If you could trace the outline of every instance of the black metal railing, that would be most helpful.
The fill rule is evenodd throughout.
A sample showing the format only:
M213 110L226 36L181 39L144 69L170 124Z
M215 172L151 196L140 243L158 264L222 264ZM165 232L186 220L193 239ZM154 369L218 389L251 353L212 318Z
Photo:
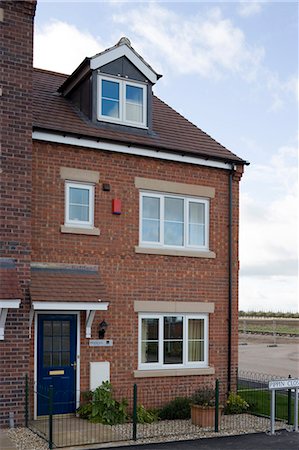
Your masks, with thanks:
M270 398L268 390L268 382L271 377L247 372L239 372L238 390L228 398L221 384L217 379L214 386L202 386L197 389L188 385L176 387L166 390L156 390L142 384L120 389L112 389L110 385L103 390L88 393L76 392L76 398L80 398L80 407L72 414L55 415L54 395L65 403L62 393L54 392L53 388L43 389L26 378L25 399L25 425L48 442L49 449L71 446L127 441L127 443L150 441L169 440L177 437L198 438L216 435L220 432L229 435L270 430ZM191 416L191 406L195 391L204 389L213 391L215 407L211 423L196 424ZM277 396L277 429L293 423L294 396L291 391ZM49 406L46 416L34 417L34 409L40 399Z

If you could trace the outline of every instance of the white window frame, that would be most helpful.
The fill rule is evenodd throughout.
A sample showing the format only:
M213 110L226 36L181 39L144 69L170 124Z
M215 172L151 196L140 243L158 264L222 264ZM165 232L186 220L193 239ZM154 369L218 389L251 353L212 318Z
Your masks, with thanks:
M209 334L209 317L208 313L194 314L179 313L140 313L138 319L138 370L152 370L169 369L192 368L204 368L208 367L208 356L209 344L208 340ZM183 317L183 364L164 364L163 361L164 335L163 337L164 317ZM142 319L158 319L159 321L158 331L159 335L159 342L158 363L142 363ZM188 319L204 319L204 361L188 361Z
M85 228L94 228L94 184L84 183L72 181L66 181L65 184L65 225L67 226ZM70 188L81 188L89 190L89 220L87 221L74 220L70 219L69 214L70 209L69 206L69 194Z
M147 125L147 85L142 83L126 79L126 80L117 78L112 76L111 77L100 75L98 75L98 90L97 113L97 119L103 121L122 124L135 127L142 128L148 128ZM119 85L119 118L109 117L111 116L102 115L102 80L118 83ZM135 87L142 88L143 96L143 113L142 111L143 120L142 122L138 122L126 120L126 85Z
M139 243L140 247L151 248L187 249L192 250L205 251L209 250L209 200L204 198L195 197L164 193L160 193L147 191L140 191L140 201L139 236ZM164 227L165 197L177 198L184 200L184 245L174 245L164 244ZM160 241L158 242L146 241L142 240L142 229L143 207L143 197L154 197L160 199ZM205 245L197 246L189 244L189 203L199 203L204 205L205 209Z

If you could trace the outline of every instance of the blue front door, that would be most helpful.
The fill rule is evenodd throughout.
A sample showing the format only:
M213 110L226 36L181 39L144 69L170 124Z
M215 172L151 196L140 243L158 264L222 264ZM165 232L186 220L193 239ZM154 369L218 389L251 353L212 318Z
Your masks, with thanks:
M77 316L73 314L38 314L37 359L37 415L47 415L49 412L49 388L53 385L53 413L57 414L70 413L75 411L76 407L76 370Z

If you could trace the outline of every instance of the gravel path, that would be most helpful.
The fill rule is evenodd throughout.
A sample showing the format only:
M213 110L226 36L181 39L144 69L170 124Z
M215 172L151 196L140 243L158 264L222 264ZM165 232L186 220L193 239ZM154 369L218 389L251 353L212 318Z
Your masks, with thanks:
M137 433L138 437L138 444L185 440L222 436L226 436L259 432L265 432L269 430L270 424L269 419L262 418L245 414L240 415L228 416L222 416L221 421L220 430L217 434L210 428L200 428L191 424L191 420L163 421L150 424L139 424ZM27 428L15 428L8 431L9 437L16 443L18 450L47 450L49 444ZM121 442L122 445L131 445L137 443L129 439L132 432L132 424L125 424L113 427L117 432L117 436L124 438L128 437L126 441ZM285 428L285 423L281 422L276 422L276 429ZM110 445L105 443L105 448Z

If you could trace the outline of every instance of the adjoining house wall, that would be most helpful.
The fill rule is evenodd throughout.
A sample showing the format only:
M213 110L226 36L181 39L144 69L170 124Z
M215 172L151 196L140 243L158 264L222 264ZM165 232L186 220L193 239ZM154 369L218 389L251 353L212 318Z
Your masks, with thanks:
M1 131L0 135L1 147L1 165L0 169L1 179L0 204L1 239L1 257L10 257L16 260L18 273L23 293L20 309L8 310L4 340L0 342L0 396L1 400L0 417L0 427L9 425L9 413L14 413L15 424L21 424L24 420L24 378L29 368L28 362L29 344L28 334L29 306L29 292L31 245L31 183L32 143L32 73L33 19L35 12L36 1L0 1L0 39L3 50L1 64Z
M109 308L107 312L97 312L92 326L92 339L98 339L98 325L104 319L109 325L104 338L113 339L113 347L90 347L84 333L84 326L81 327L81 391L89 389L89 362L110 361L110 380L115 387L129 387L136 381L140 387L151 385L153 390L165 391L172 386L181 386L183 394L184 387L212 383L216 377L220 379L222 392L227 389L228 347L228 236L229 172L224 170L128 155L46 143L35 141L33 147L33 183L32 260L38 262L82 264L98 264L108 294ZM209 365L215 368L215 374L205 375L173 376L134 378L138 363L138 315L134 310L134 301L159 301L202 302L214 303L216 309L209 317ZM181 183L196 184L215 188L215 196L210 203L210 250L216 253L216 258L199 258L180 256L168 256L136 253L135 248L139 242L139 191L135 186L135 177L141 177ZM100 229L100 236L61 233L61 227L64 223L64 180L60 173L61 167L99 171L100 180L95 189L95 215L94 226ZM238 188L240 175L237 171L233 183L233 320L232 359L232 388L235 384L238 357L237 334L238 244ZM115 197L122 200L122 215L112 215L112 201ZM110 183L110 192L102 191L102 183ZM33 371L33 346L32 342L31 367ZM85 323L85 315L81 312L81 323Z

